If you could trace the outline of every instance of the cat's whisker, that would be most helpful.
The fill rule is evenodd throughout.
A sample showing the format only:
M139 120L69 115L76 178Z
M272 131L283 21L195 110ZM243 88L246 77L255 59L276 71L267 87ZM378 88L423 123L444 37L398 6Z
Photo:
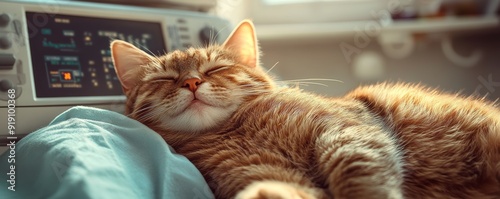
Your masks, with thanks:
M146 106L148 107L143 107L143 108L135 110L131 113L129 115L143 112L144 111L149 111L147 110L154 108L151 106Z
M139 115L144 112L147 112L153 109L159 108L158 107L162 104L156 104L158 105L149 106L139 109L135 110L126 116L132 117L131 116L135 115ZM148 113L144 115L143 116L142 114L140 118L137 119L145 119L145 116L153 117L154 116L150 116L150 114L151 112Z
M266 71L266 74L270 72L270 71L274 69L275 65L276 67L279 62L276 62L271 68Z
M148 61L154 64L154 66L159 67L161 67L161 62L160 58L159 58L155 56L151 56L149 57L145 57L149 60ZM138 58L144 58L143 56L139 55L134 55Z
M254 89L255 88L257 89L261 87L266 86L265 84L244 84L242 85L241 86L241 87L246 88L250 88Z
M236 88L236 90L247 91L245 92L256 91L269 91L269 89L266 89L265 85L260 85L256 84L254 85L243 85L238 88Z
M149 112L145 114L138 118L136 119L139 121L146 121L151 120L155 121L160 120L158 119L162 116L160 115L156 115L151 112Z
M154 59L154 61L152 62L156 63L159 68L163 67L162 66L162 62L160 58L155 56L151 59Z
M155 56L154 56L147 57L148 60L153 63L158 64L156 65L161 66L161 59L159 57Z
M313 85L317 85L322 86L329 87L329 85L317 82L312 82L299 81L295 82L285 82L285 83L294 85L298 86L302 85L306 86Z
M307 78L303 79L299 79L285 80L281 80L286 82L288 81L289 82L293 82L310 81L324 81L335 82L344 83L343 81L335 79L321 78Z
M134 117L134 118L138 116L136 115L139 115L141 116L137 118L137 120L142 121L142 118L143 120L145 115L150 115L149 114L148 110L149 111L150 109L148 108L147 109L143 109L140 111L136 111L132 112L126 116L130 117ZM148 113L144 114L144 115L140 115L143 112L148 112Z
M328 87L329 85L323 83L315 82L316 81L321 81L338 82L343 83L343 81L334 79L316 78L306 78L304 79L283 80L277 82L282 82L287 85L291 85L298 86L302 85L307 86L312 85L316 85Z
M211 44L213 45L216 45L217 44L216 41L217 43L216 39L220 34L221 32L229 28L229 25L227 25L225 26L219 30L215 33L214 38L211 39L211 42L215 42Z
M210 37L209 42L207 45L210 46L214 45L216 41L215 42L216 36L217 33L214 34L214 32L212 29L210 32L209 39Z
M147 121L152 118L155 117L150 113L145 113L147 114L140 116L142 117L137 118L137 120L143 122L143 121Z
M244 97L250 95L260 95L271 92L268 90L254 90L250 91L246 90L241 90L237 89L236 91L231 94L232 96L237 97Z
M139 44L141 43L134 42L133 44L138 47L139 47L144 50L146 51L151 55L155 55L155 53L153 53L149 48L148 50L147 46Z

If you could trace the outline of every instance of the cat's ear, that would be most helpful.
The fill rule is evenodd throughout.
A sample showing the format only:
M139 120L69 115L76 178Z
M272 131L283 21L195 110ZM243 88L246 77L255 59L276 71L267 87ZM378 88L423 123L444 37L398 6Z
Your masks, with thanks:
M251 67L258 67L260 54L258 44L254 27L253 23L249 20L244 20L235 29L224 43L223 46L226 48L237 52L241 63Z
M111 43L111 52L115 70L125 92L136 85L139 80L138 73L141 66L143 66L154 59L151 56L133 45L127 42L119 40L116 40Z

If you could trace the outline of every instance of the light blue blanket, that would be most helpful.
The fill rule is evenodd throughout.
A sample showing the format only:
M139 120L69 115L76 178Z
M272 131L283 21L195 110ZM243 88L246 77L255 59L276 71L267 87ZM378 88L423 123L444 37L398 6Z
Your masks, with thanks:
M15 192L8 189L10 185L7 181L10 163L8 163L8 152L0 156L1 185L0 190L0 198L16 199L21 198L38 199L36 198L65 199L95 198L146 199L160 198L169 199L193 199L214 198L199 171L184 157L174 153L159 135L140 123L115 112L87 107L74 107L63 113L53 120L50 125L35 132L22 139L16 146L15 171Z

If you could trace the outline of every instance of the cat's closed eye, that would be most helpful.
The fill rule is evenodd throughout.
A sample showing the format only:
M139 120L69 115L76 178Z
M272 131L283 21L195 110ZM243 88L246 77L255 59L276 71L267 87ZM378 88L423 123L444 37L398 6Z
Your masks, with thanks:
M175 82L176 80L176 78L175 77L167 76L157 76L159 77L155 77L151 79L150 78L150 82Z
M229 66L221 65L223 66L217 66L212 68L205 72L205 74L209 76L215 73L225 70L229 68Z

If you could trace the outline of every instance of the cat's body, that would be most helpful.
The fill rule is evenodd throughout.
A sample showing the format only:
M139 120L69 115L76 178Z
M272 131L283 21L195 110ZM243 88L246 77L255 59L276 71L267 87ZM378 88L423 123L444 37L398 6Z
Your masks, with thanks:
M478 102L475 107L457 97L432 94L436 98L428 101L412 101L431 94L423 92L421 88L402 85L379 86L368 89L361 89L345 98L329 99L313 96L295 89L283 89L271 94L260 97L240 107L233 117L219 129L201 134L183 142L170 141L167 133L163 135L168 143L175 143L174 148L193 162L204 175L212 188L218 187L215 193L219 196L232 196L247 185L250 179L267 179L292 182L301 179L299 184L328 189L328 183L341 195L350 198L388 198L384 189L402 190L407 198L485 198L485 195L477 193L475 189L498 185L496 177L500 168L487 168L489 155L481 151L495 151L493 140L497 140L497 151L499 138L488 134L492 129L494 111ZM376 107L376 99L369 98L379 98L381 91L390 93L392 89L398 92L390 98L396 100L398 95L403 100L391 111L392 106L383 99L378 99L390 108ZM344 164L336 171L331 168L322 168L318 165L331 165ZM475 115L467 112L482 108L483 113ZM491 182L479 183L484 178L491 178ZM500 188L496 187L496 196L500 197ZM329 175L337 182L330 183L328 179ZM387 115L399 115L397 120ZM347 150L342 153L334 154L339 150ZM413 108L403 107L405 103ZM410 91L401 94L401 90ZM477 129L481 126L487 129ZM491 143L484 143L490 139Z
M153 58L122 42L116 42L112 45L116 69L128 98L127 109L129 116L140 121L159 133L179 153L184 155L195 164L204 176L217 198L345 198L500 198L500 111L491 103L481 100L444 94L415 85L396 84L392 85L382 84L370 87L362 87L341 98L328 98L304 92L296 88L279 87L258 65L258 56L252 24L244 21L224 45L200 49L191 49L184 52L177 51L160 58Z

